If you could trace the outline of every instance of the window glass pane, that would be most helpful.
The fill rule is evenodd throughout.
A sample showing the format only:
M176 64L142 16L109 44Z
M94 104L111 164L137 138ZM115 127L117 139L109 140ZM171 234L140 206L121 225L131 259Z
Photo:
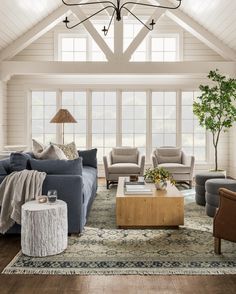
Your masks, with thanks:
M32 137L42 143L46 144L50 142L56 142L56 124L49 122L56 113L56 92L50 91L32 91L32 101L31 99L32 106L31 111L32 109L32 118L31 125Z
M86 51L87 46L86 45L86 38L75 38L74 41L74 50L77 51Z
M62 38L62 51L72 51L74 50L73 45L73 38Z
M152 38L152 50L155 51L163 51L164 49L164 39L162 38Z
M86 52L74 52L74 61L86 61Z
M175 61L176 59L176 53L174 52L164 52L164 61Z
M165 51L176 51L176 38L164 38L164 47Z
M62 52L62 61L73 61L74 60L74 56L73 52Z

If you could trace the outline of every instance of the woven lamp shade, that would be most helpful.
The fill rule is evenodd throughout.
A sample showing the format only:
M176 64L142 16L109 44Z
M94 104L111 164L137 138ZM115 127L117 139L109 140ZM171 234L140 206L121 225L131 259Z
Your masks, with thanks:
M77 121L75 119L70 113L67 109L60 109L56 114L51 120L50 123L77 123Z

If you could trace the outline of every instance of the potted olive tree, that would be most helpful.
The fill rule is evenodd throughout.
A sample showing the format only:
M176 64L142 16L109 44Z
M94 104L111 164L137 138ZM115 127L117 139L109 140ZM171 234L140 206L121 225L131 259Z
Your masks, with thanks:
M236 120L236 109L235 105L236 99L236 79L231 78L227 78L223 75L221 75L217 69L209 72L208 77L213 82L213 86L205 85L200 85L199 88L201 92L200 96L196 98L193 104L193 112L198 119L201 126L206 128L212 135L213 144L214 148L214 153L215 163L214 170L217 171L218 169L218 145L220 136L222 131L226 131L231 128L233 124Z

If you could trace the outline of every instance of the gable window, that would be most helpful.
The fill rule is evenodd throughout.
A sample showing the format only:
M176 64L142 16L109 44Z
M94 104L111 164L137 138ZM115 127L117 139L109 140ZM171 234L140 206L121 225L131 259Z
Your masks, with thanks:
M87 59L87 37L78 36L74 37L70 35L62 35L59 39L59 59L62 61L86 61Z
M170 35L166 34L164 35L156 36L152 36L151 39L151 61L162 62L164 62L175 61L179 59L178 40L178 36L176 35Z

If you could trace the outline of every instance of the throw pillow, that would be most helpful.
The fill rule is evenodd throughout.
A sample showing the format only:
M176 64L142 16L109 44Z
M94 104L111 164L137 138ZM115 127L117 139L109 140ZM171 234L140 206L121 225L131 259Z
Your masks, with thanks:
M35 158L40 159L44 159L44 160L48 159L57 160L57 159L62 160L67 160L67 158L61 149L56 146L52 145L47 146L42 152L38 153L33 151Z
M7 175L7 173L2 163L1 162L0 160L0 175L2 176L3 175Z
M34 139L32 139L33 151L34 152L39 153L43 151L46 147L47 146L45 146L41 143L37 141Z
M10 154L10 168L11 172L16 171L20 171L26 169L30 169L29 163L30 157L31 159L30 155L29 155L25 153L15 152Z
M96 149L86 150L79 150L79 157L82 157L83 161L83 166L90 166L96 168L97 168L97 149L95 148Z
M67 159L71 160L75 159L79 157L78 154L76 146L74 142L72 142L66 145L60 144L58 144L52 143L52 145L59 147L64 153L66 155Z
M32 169L35 170L42 172L46 172L48 174L53 174L76 175L82 175L82 158L78 158L74 160L40 160L32 159L30 160L30 164Z

